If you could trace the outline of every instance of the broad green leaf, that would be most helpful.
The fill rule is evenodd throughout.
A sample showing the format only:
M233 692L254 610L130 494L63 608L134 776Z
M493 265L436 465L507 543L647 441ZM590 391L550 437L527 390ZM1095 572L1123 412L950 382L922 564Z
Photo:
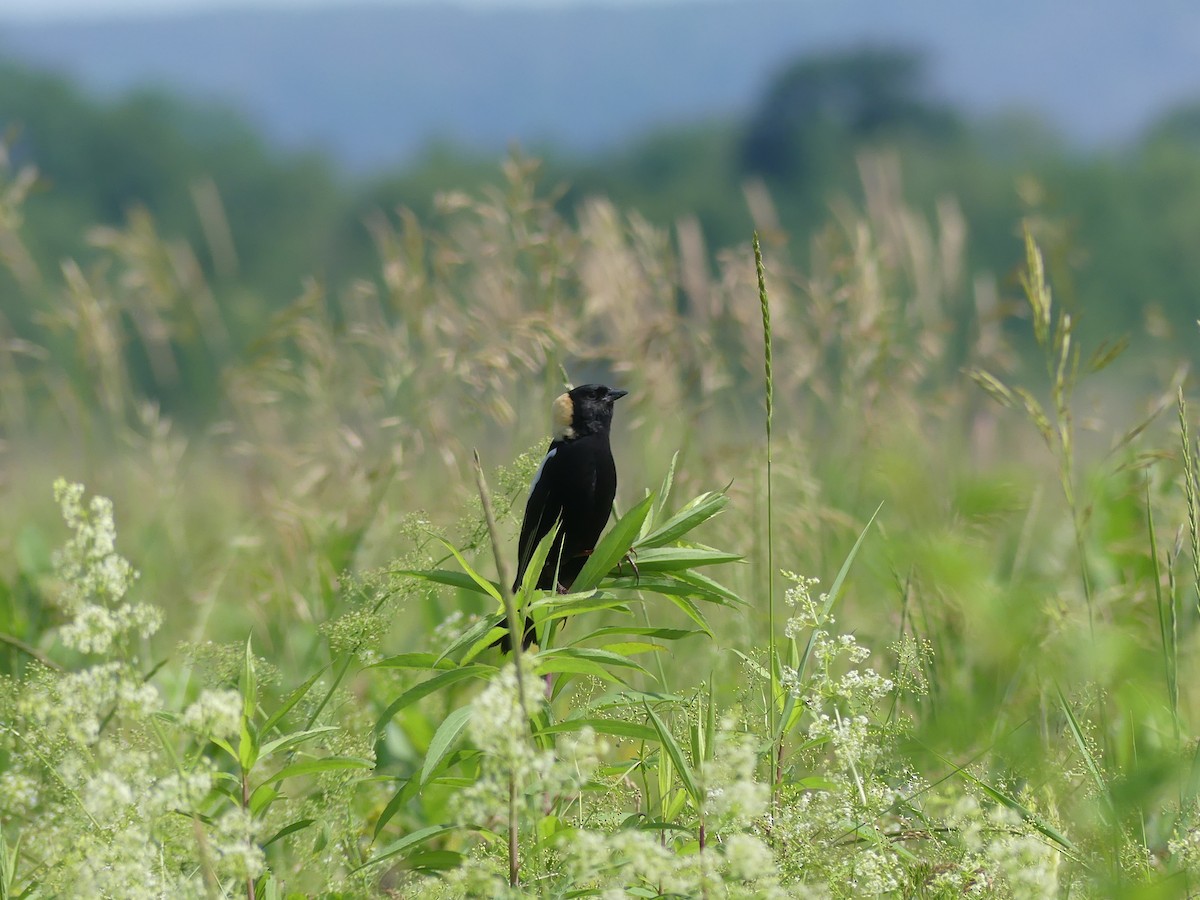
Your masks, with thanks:
M631 592L640 596L644 594L656 594L691 597L720 605L729 605L725 596L720 593L710 590L701 583L695 582L683 576L696 573L687 570L670 573L642 573L638 576L629 575L616 578L605 584L605 592Z
M708 624L707 619L695 604L687 596L679 596L665 595L668 600L679 608L693 620L706 634L715 639L715 635Z
M471 677L482 677L494 671L496 667L478 664L471 664L440 673L408 689L389 705L377 721L373 729L374 734L380 734L389 721L401 710L437 690Z
M606 610L629 614L630 610L628 599L615 597L607 592L597 592L576 600L553 599L547 598L545 603L539 600L535 608L541 611L535 618L541 623L547 623L555 620L566 619L587 613Z
M454 870L460 868L464 860L463 854L453 850L418 850L406 857L405 864L410 870L424 872L445 871Z
M455 667L453 661L439 657L431 652L411 652L396 655L372 664L366 668L424 669L451 669Z
M612 672L603 665L593 660L578 658L560 658L543 660L539 659L534 669L536 675L541 676L549 674L562 673L594 676L604 680L625 683L624 679Z
M645 573L668 572L704 566L742 561L743 557L737 554L706 548L678 547L660 547L644 550L638 549L636 557L636 565L639 572Z
M549 556L554 542L561 526L561 520L556 520L553 526L543 537L534 550L523 576L520 591L521 596L527 600L538 590L536 586L538 580ZM555 561L555 568L557 573L559 562Z
M428 826L411 833L386 847L371 859L352 870L351 874L386 861L399 855L411 847L417 846L433 838L457 829L458 825L449 824Z
M291 749L315 737L339 729L334 726L321 726L315 728L281 737L262 746L259 752L259 761L266 759L274 753Z
M714 597L740 605L748 605L746 601L733 591L718 582L707 574L694 570L685 570L685 571L673 573L673 577L697 588L697 596L711 595Z
M427 570L414 570L404 569L397 570L395 574L404 575L435 583L466 590L486 596L497 596L493 591L498 592L498 586L491 582L493 590L487 590L482 587L477 580L464 572L443 569Z
M447 647L443 651L435 662L435 666L440 668L442 661L448 659L460 650L471 647L479 642L494 629L506 620L506 615L502 612L500 613L483 616Z
M656 733L651 727L641 723L622 720L601 718L581 718L579 719L570 719L548 725L539 729L539 734L574 733L579 732L588 727L592 728L597 733L639 740L656 741Z
M587 640L617 635L648 637L671 641L697 635L701 632L694 629L659 628L651 627L614 625L601 627L572 642L574 644Z
M372 840L376 840L383 829L405 803L412 799L419 792L420 784L418 780L414 778L405 781L388 802L376 823L373 834Z
M654 497L651 493L621 518L600 541L572 586L576 592L596 587L604 576L626 555L651 507Z
M639 554L645 549L664 546L678 540L709 519L721 512L728 504L728 497L723 493L710 492L699 495L639 541L637 547Z
M438 539L451 553L467 575L483 590L498 602L503 602L501 594L496 585L478 573L474 569L454 546L444 539L439 537Z
M371 770L375 765L368 760L352 757L331 756L318 759L301 761L287 766L267 778L264 784L272 784L288 778L305 776L334 771L342 771L354 769Z
M252 770L258 758L258 737L252 722L247 714L242 714L237 759L243 771L248 772Z
M264 808L270 805L279 795L278 791L268 784L264 783L259 785L251 794L248 805L248 808L252 816L258 816Z
M540 664L545 661L561 659L586 659L603 665L634 669L650 677L650 673L638 663L616 653L596 648L574 647L564 647L545 651L537 655L537 662Z
M665 652L667 648L662 645L643 642L630 641L606 644L599 648L604 651L626 657L643 653Z
M315 823L316 819L300 819L285 826L264 842L263 847L269 846L273 843L289 835L305 829Z
M425 785L452 748L469 721L472 713L472 707L468 705L453 711L444 719L431 740L420 775L420 782Z
M702 795L693 770L670 731L649 705L645 704L645 709L658 736L660 745L666 752L670 758L674 767L679 774L681 782L698 810L702 807Z

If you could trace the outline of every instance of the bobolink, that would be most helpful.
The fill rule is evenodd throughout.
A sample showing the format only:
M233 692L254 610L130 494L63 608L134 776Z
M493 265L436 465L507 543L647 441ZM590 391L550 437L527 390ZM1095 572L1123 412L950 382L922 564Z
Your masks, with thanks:
M529 561L540 542L561 519L561 525L536 584L538 589L567 592L584 566L610 516L617 486L617 473L609 442L614 402L628 393L597 384L586 384L561 395L553 402L553 439L533 479L519 539L517 575L513 585L514 593L520 589ZM522 646L526 648L536 640L534 622L527 616ZM512 647L507 633L497 642L505 653Z

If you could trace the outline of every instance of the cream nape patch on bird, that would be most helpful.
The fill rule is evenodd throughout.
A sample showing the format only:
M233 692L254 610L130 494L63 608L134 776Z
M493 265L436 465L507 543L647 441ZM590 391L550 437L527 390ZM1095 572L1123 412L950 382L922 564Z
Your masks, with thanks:
M555 399L552 406L553 416L553 440L565 440L575 438L575 432L572 425L574 415L573 402L568 393L563 393Z

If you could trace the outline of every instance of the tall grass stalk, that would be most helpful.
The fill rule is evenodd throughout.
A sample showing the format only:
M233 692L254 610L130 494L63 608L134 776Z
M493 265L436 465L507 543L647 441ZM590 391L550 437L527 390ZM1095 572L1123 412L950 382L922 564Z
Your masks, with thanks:
M1200 513L1197 502L1197 483L1194 450L1187 419L1187 409L1181 386L1178 391L1178 405L1182 459L1184 467L1184 484L1188 516L1188 525L1193 567L1194 585L1198 608L1200 608Z
M514 597L510 588L499 535L490 496L479 453L475 450L473 456L476 481L493 551L507 619L513 664L515 668L518 701L524 723L530 722L529 711L526 707L523 679L522 660L524 633L523 624L519 618ZM510 886L515 888L519 883L520 866L518 809L516 775L512 772L509 777L508 826L508 876Z
M779 677L777 659L774 587L772 476L772 440L774 392L772 340L769 300L765 282L765 275L759 235L756 230L753 236L753 247L764 338L766 462L766 486L767 532L766 536L768 621L769 718L771 739L770 760L770 778L773 809L777 800L778 785L781 777L782 735L778 720Z

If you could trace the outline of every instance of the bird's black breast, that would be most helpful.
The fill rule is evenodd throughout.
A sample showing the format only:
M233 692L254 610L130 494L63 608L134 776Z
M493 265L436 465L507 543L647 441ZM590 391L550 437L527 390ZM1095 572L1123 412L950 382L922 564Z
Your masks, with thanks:
M521 533L518 584L530 557L538 544L561 517L562 526L545 569L539 578L538 586L543 589L553 588L555 567L559 571L561 583L568 587L581 568L587 553L593 549L610 515L617 485L616 470L607 434L592 434L569 440L554 441L531 489Z

